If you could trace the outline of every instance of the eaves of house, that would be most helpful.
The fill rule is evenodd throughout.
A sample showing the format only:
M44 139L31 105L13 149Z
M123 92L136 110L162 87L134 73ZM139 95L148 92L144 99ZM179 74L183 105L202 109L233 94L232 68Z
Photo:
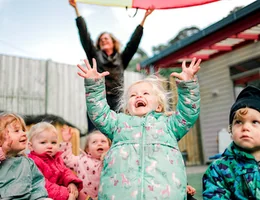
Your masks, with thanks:
M160 53L140 63L141 69L153 67L156 71L159 68L179 67L183 60L190 61L193 57L200 58L205 61L209 60L215 57L226 53L251 43L259 41L260 35L260 1L258 0L251 4L228 16L195 34L190 37L184 39L177 42Z

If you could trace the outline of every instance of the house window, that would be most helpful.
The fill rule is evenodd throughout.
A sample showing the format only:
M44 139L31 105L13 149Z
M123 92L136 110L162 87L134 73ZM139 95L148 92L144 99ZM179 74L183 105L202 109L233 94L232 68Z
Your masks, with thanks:
M251 85L255 86L259 88L260 88L260 57L258 57L242 63L240 63L230 67L230 74L234 84L234 87L235 99L238 95L246 86Z

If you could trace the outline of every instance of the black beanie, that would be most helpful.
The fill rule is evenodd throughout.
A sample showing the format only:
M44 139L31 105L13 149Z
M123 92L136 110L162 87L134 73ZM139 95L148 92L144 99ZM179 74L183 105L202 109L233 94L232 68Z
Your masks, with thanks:
M242 90L238 96L236 100L236 101L231 108L230 113L229 120L229 124L232 124L233 119L235 115L236 111L242 108L248 107L259 111L260 113L260 89L257 88L253 86L248 86Z

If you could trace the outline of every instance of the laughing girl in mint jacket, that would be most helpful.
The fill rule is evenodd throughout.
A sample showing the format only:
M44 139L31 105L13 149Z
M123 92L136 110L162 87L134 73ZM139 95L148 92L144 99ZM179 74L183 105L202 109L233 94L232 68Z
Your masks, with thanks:
M85 79L86 93L87 100L86 101L88 113L91 118L98 129L112 140L112 145L104 160L104 167L101 174L101 179L98 200L112 199L116 200L120 199L129 200L172 199L181 200L186 199L186 187L187 183L184 163L177 143L189 130L194 124L199 114L199 105L200 99L198 82L194 77L200 68L200 60L194 58L188 68L184 61L181 74L173 73L170 75L177 77L178 99L176 110L171 116L166 116L166 111L167 99L166 94L158 78L149 78L132 84L125 94L123 102L123 107L124 113L116 113L109 108L105 96L105 89L103 77L109 74L109 72L98 73L96 64L93 58L93 70L87 61L85 61L87 69L79 65L78 66L81 71L77 73Z

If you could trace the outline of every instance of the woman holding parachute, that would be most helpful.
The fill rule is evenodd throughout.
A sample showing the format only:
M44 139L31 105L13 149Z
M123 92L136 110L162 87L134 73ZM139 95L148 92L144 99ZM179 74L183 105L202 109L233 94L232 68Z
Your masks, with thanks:
M153 9L147 9L141 23L137 26L125 48L122 52L119 52L120 44L118 40L110 33L105 32L101 33L97 40L95 47L92 40L87 26L85 21L80 14L75 0L69 0L70 5L74 8L77 16L76 21L79 33L81 43L89 61L91 62L93 57L97 60L98 71L101 72L107 71L111 74L106 77L105 81L106 89L106 97L109 105L111 109L117 111L117 107L121 94L118 88L122 88L124 80L124 71L133 57L137 50L141 40L143 33L143 27L147 17L153 12ZM88 117L88 132L90 132L95 128L91 121L90 121Z

